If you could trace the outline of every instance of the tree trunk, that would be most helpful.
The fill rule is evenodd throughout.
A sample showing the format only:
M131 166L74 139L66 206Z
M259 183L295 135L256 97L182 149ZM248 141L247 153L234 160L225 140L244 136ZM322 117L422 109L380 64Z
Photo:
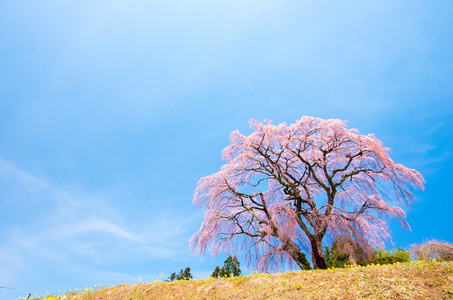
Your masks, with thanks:
M312 257L313 269L327 269L327 267L322 250L322 239L316 239L316 237L312 239L311 238L312 253Z

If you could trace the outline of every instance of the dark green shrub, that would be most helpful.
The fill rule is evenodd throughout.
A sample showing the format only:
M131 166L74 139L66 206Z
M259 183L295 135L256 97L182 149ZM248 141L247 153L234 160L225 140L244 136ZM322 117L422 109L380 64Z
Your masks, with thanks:
M306 255L302 252L298 252L299 259L302 263L304 266L304 270L311 270L311 266L309 262L306 257Z

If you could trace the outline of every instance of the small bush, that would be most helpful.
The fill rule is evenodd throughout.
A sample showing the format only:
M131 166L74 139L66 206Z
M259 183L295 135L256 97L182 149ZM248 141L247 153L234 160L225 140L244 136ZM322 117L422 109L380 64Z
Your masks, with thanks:
M412 244L410 247L410 252L413 256L418 258L420 260L427 260L434 259L444 261L453 261L453 244L443 241L439 241L432 239L434 240L427 241L422 244Z
M335 240L330 247L323 247L324 258L328 268L334 268L343 267L347 265L355 264L364 266L370 263L370 257L359 243L353 239L348 237L340 237Z
M372 263L381 265L388 264L401 263L410 261L410 252L401 249L395 249L387 251L383 249L373 249L373 252L368 255L362 247L354 240L341 238L343 239L338 239L329 247L324 247L323 250L326 263L328 268L341 268L350 265L356 265L365 266ZM349 252L346 250L349 245Z
M383 249L375 249L371 258L372 262L374 263L378 263L382 265L385 264L393 264L399 262L399 263L406 262L410 261L410 252L404 250L400 248L399 249L395 249L388 251L387 251Z
M336 248L335 245L330 246L332 247L327 247L327 246L323 248L324 256L325 261L328 268L339 268L343 267L348 264L349 264L349 255L341 250Z

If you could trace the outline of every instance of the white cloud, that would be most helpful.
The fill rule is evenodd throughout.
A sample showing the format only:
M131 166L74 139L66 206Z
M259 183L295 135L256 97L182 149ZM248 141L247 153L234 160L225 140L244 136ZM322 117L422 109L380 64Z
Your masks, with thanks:
M51 187L49 183L41 179L31 175L23 171L2 159L0 157L0 175L3 177L22 182L25 185L34 187L39 188L48 189Z
M85 272L97 268L95 272L99 274L118 263L125 261L160 261L177 257L188 248L186 235L189 225L194 222L197 214L193 214L188 218L171 211L150 212L146 220L134 219L103 196L93 196L78 189L52 185L49 181L26 172L0 158L0 183L7 180L14 183L10 189L20 189L26 191L25 197L15 200L27 203L44 201L53 204L49 206L41 205L39 211L34 211L33 218L22 219L19 215L15 224L7 224L0 222L0 228L3 232L3 238L0 245L0 258L4 267L0 271L0 281L9 282L30 271L34 264L47 263L48 267L66 270L77 270ZM124 278L128 276L114 275L113 278Z
M99 218L87 218L89 219L82 220L74 224L68 224L67 223L65 227L61 227L50 233L50 237L57 239L69 239L86 234L95 233L105 234L111 236L135 242L142 242L143 240L136 235L117 225L107 220Z

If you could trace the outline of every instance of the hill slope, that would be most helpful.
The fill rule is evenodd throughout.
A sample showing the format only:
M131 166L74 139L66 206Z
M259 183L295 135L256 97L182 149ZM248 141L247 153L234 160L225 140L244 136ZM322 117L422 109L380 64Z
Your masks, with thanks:
M215 279L203 279L187 281L144 283L117 286L83 293L62 295L55 299L91 300L158 299L357 299L361 298L378 299L453 299L453 262L412 262L397 265L375 266L344 269L288 272L284 273L254 275L243 277Z

